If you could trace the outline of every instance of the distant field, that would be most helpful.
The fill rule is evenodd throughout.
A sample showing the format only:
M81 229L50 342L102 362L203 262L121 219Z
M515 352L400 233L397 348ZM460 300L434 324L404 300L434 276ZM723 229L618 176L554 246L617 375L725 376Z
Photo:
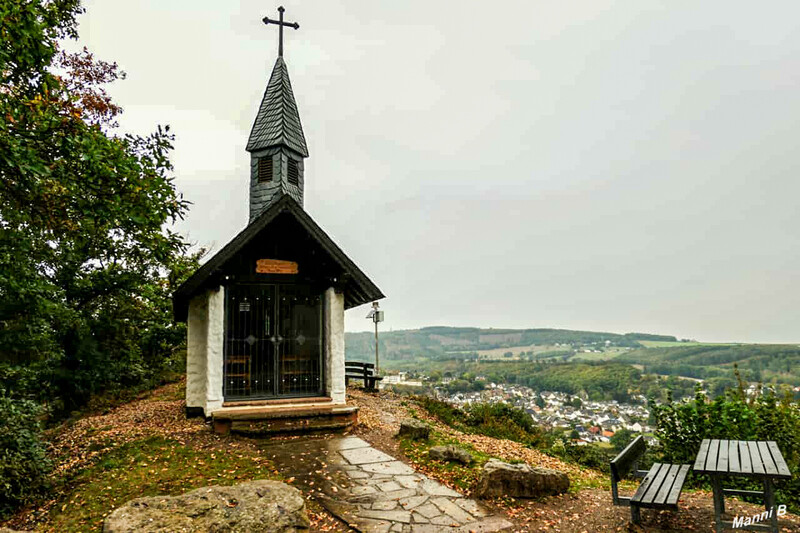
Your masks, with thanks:
M667 341L654 341L640 340L639 343L648 348L661 348L678 347L701 346L734 346L738 343L715 343L693 342Z
M613 348L609 348L599 353L591 352L592 353L579 352L570 358L571 361L607 361L612 360L629 351L628 349L615 347Z
M481 359L516 360L520 360L520 353L532 352L535 354L539 354L547 352L553 352L570 349L567 347L561 347L553 345L522 345L518 346L504 347L489 349L466 351L452 351L447 353L477 353ZM509 352L513 353L512 357L505 358L505 354Z

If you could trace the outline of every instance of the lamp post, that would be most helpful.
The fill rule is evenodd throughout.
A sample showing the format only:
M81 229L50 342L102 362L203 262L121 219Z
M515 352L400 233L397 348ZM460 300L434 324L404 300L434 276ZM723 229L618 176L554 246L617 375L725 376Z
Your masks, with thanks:
M378 332L378 323L384 321L384 311L379 310L379 303L376 301L372 303L373 307L365 318L370 319L374 322L375 332L375 374L379 375L379 355Z

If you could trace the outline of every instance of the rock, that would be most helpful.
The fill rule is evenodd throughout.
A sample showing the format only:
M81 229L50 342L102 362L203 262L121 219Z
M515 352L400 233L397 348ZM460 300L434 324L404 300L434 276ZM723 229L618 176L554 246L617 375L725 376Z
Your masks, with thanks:
M505 463L495 459L491 459L484 466L476 490L477 495L481 498L504 497L530 498L566 492L569 488L569 479L566 474L555 470L533 467L526 464L513 464Z
M310 523L305 508L305 502L300 491L286 484L274 481L258 480L231 486L211 486L202 488L177 496L163 496L139 498L130 501L114 511L105 519L103 533L152 533L164 531L194 533L213 531L219 533L244 533L268 531L278 533L308 532Z
M402 437L404 436L409 438L412 440L428 440L430 433L430 427L421 421L416 419L407 419L401 422L400 428L398 436Z
M33 532L17 530L15 530L8 528L4 527L0 527L0 533L33 533Z
M446 446L435 446L430 448L428 452L429 458L447 462L458 462L462 464L467 465L471 463L473 459L472 455L467 451L461 448L451 445Z

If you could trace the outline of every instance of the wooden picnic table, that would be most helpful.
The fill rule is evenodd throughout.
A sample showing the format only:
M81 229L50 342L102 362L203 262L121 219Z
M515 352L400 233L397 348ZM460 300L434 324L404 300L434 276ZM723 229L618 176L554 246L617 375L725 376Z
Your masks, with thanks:
M716 531L720 532L725 528L733 528L733 522L723 521L721 515L725 512L724 495L761 496L767 512L772 511L769 525L755 524L743 527L737 525L737 529L778 532L777 513L773 482L777 479L791 479L791 473L775 441L746 441L715 439L703 439L693 469L695 473L710 475L714 498L715 524ZM748 477L763 480L764 491L729 489L722 488L722 478L734 476Z

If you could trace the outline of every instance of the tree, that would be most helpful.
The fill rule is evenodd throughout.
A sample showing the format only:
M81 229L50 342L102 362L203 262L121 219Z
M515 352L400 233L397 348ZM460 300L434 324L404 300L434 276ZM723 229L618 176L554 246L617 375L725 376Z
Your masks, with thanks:
M634 433L626 428L623 428L613 434L609 439L610 442L616 451L619 452L623 450L633 439Z
M83 404L94 393L112 388L138 385L157 376L184 338L184 329L170 323L170 293L197 263L197 256L184 256L188 245L168 226L183 216L188 205L175 190L169 157L173 139L166 126L147 136L117 135L113 132L120 109L106 94L102 86L125 76L115 64L96 60L88 51L70 54L58 52L57 39L77 36L75 18L82 10L78 0L27 1L9 0L0 5L0 77L3 83L0 92L0 381L13 395L34 398L56 411L67 412Z

